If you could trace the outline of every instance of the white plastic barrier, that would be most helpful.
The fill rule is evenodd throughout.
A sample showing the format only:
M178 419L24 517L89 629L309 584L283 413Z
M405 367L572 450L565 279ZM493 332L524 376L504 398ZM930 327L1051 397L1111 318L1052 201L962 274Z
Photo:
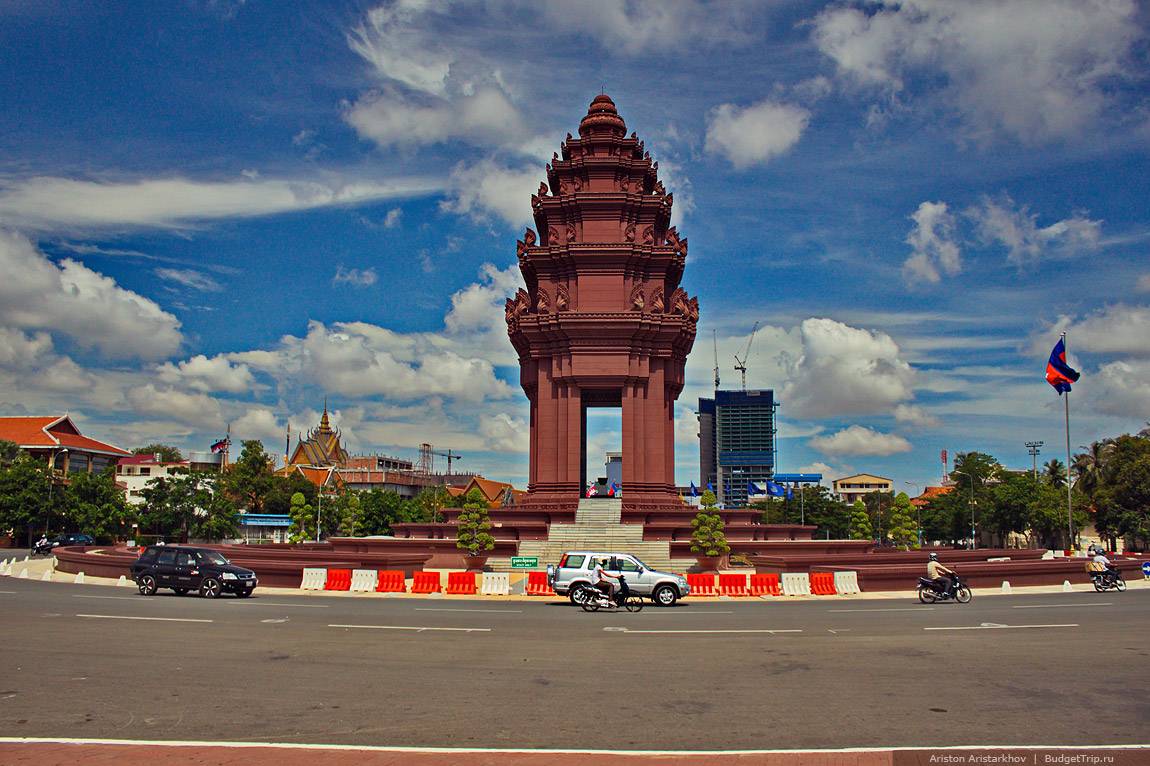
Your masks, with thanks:
M302 590L323 590L325 586L327 577L327 572L326 568L304 568L303 571L300 588Z
M502 596L510 595L510 578L509 573L484 572L481 587L481 595Z
M44 571L41 578L42 581L52 581L52 571L53 570L49 569Z
M1052 560L1054 557L1054 552L1050 550L1046 550L1042 556L1042 560Z
M117 586L127 586L128 582L125 574L118 577Z
M1052 550L1051 553L1053 558L1063 558L1066 556L1062 550Z
M74 584L85 584L85 576L84 572L80 572L75 575Z
M809 575L805 573L783 573L781 577L782 591L785 596L811 595Z
M840 594L856 594L861 592L857 578L857 572L853 571L838 571L834 573L834 579L836 591Z
M1010 594L1012 591L1010 582L1004 580L1001 585L1001 593L1006 594Z
M1062 588L1063 592L1072 592L1073 589L1069 580L1064 580Z
M20 570L19 576L18 574L18 579L28 579L28 571L26 567L25 567Z
M992 557L987 559L987 563L1006 562L1012 561L1010 557Z
M362 569L353 570L350 586L350 591L355 592L374 592L379 578L376 570Z
M10 564L8 560L4 559L0 564L0 576L9 575L10 573Z

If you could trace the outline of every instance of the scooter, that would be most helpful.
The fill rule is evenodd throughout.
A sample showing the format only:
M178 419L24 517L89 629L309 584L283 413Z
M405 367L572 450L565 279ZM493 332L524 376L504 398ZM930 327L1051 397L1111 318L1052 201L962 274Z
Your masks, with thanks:
M53 544L49 542L46 537L43 537L35 543L32 551L33 555L47 555L51 554L54 548Z
M965 604L970 602L973 596L972 592L966 584L962 582L956 572L952 577L953 583L949 589L941 591L932 579L924 577L919 578L917 590L919 600L923 603L932 603L945 601L953 599L958 603Z
M1091 572L1091 580L1096 591L1103 592L1112 589L1122 592L1126 590L1126 583L1120 571L1115 570L1111 571Z
M640 612L644 606L642 597L631 594L624 577L619 576L620 585L613 598L609 598L602 590L586 584L580 585L582 592L577 602L585 612L593 612L603 609L610 610L625 609L629 612Z

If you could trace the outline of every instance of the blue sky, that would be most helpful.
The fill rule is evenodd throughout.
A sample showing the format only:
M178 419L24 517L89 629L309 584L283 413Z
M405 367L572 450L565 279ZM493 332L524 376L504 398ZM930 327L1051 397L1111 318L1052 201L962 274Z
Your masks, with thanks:
M782 403L781 468L839 475L865 470L920 485L938 480L940 449L991 451L1012 467L1028 464L1024 441L1045 439L1043 459L1061 455L1061 402L1041 378L1047 353L1063 329L1083 378L1071 397L1073 444L1141 428L1150 417L1149 15L1134 2L701 3L697 2L272 3L187 1L175 3L8 3L0 11L0 323L0 410L9 414L72 411L87 433L127 446L157 440L203 449L231 423L234 439L259 438L278 454L285 432L314 426L325 395L353 450L413 456L421 440L464 453L463 467L523 485L526 474L526 409L502 317L502 301L520 285L513 251L545 163L602 87L651 150L692 246L684 285L701 303L699 335L678 409L678 481L697 480L695 401L710 390L714 331L724 385L738 385L733 363L757 320L747 386L775 388ZM617 444L618 418L594 418L591 457Z

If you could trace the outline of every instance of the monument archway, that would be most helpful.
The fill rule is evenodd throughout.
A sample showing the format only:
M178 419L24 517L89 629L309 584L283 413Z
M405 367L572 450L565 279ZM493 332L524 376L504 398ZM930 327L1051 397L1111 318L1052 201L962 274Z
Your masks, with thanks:
M627 137L625 124L608 95L594 98L575 138L569 134L546 168L547 180L531 198L535 224L517 244L518 261L527 287L506 302L507 331L519 357L522 387L530 400L530 465L527 506L573 511L585 487L586 411L588 407L611 406L622 408L623 509L682 508L674 483L674 403L683 388L685 360L694 343L699 304L680 287L688 244L670 224L673 197L658 178L658 167L634 133Z

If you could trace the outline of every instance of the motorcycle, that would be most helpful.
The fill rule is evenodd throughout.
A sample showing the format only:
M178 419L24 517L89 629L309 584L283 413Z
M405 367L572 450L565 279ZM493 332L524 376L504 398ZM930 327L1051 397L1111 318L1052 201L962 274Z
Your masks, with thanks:
M958 575L954 574L952 587L947 591L940 591L934 581L929 578L923 577L919 578L917 589L919 600L923 603L931 603L947 601L952 599L959 603L964 604L969 603L974 595L967 585L963 583Z
M624 577L620 576L619 580L620 584L612 599L598 588L585 584L579 586L580 592L575 600L585 612L593 612L603 609L611 610L624 609L629 612L640 612L644 606L642 597L631 594Z
M1126 583L1120 571L1108 571L1094 572L1090 575L1095 591L1102 592L1112 589L1122 592L1126 590Z
M36 542L32 550L33 555L50 555L54 548L53 544L49 542L46 538L42 538Z

